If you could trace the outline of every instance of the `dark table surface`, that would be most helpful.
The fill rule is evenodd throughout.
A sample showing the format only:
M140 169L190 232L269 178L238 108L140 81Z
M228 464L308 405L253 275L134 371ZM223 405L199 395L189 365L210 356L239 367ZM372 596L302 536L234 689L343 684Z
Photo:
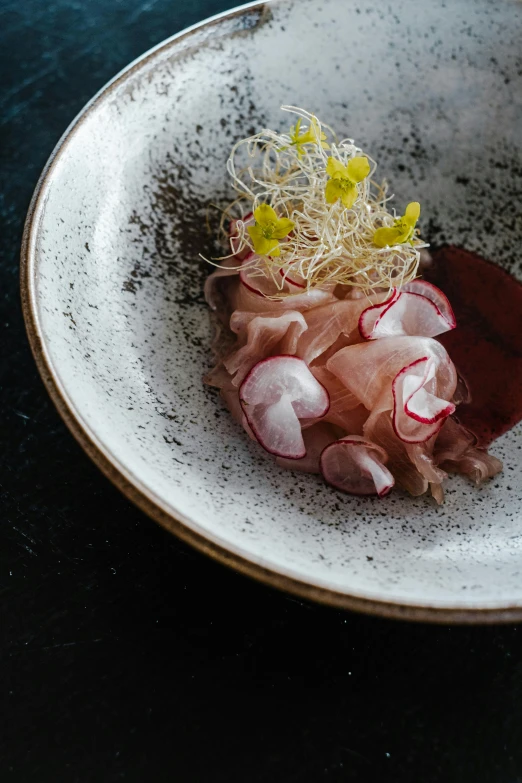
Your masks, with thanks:
M18 294L18 256L23 220L37 177L60 134L93 93L129 61L170 34L233 4L221 0L0 0L0 325L0 480L1 484L0 543L1 646L0 651L0 780L21 783L161 782L292 783L326 781L389 781L393 783L520 783L522 779L522 628L431 627L367 618L302 603L245 579L188 549L139 512L99 473L68 433L42 387L26 341Z

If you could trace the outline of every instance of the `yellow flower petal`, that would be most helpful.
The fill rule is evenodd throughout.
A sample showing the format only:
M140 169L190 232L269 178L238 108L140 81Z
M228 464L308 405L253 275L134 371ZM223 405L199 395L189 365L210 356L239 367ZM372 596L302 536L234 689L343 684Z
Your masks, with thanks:
M370 165L367 157L363 156L351 158L346 167L349 179L355 183L360 182L366 178L370 172Z
M254 248L255 252L260 255L265 255L267 248L270 244L270 241L263 236L261 228L258 226L248 226L247 230L251 238Z
M316 118L312 117L308 128L304 133L300 134L302 120L300 117L294 126L292 126L289 133L291 142L290 146L294 146L300 158L303 153L303 147L307 144L319 144L325 149L329 149L329 146L326 142L326 134L320 130L319 124ZM288 147L283 147L280 151L288 150Z
M347 171L345 166L339 161L331 156L328 159L326 169L327 174L332 178L336 176L342 178L347 176Z
M411 202L407 205L404 216L404 220L411 226L414 227L420 216L420 203L416 202Z
M256 223L262 226L266 226L272 223L276 223L278 219L277 215L275 211L270 205L266 204L262 204L258 206L254 212L254 216Z
M296 125L291 128L291 133L290 131L291 138L295 139L296 140L298 139L302 120L301 118L298 118Z
M319 123L316 117L312 115L310 125L310 130L312 130L313 131L316 138L318 141L325 134L320 131Z
M326 139L325 134L321 132L319 128L319 124L315 117L312 117L308 130L302 135L300 139L301 143L319 143L323 138Z
M331 204L337 201L341 195L342 191L338 181L339 180L331 179L326 183L325 194L326 202Z
M383 248L387 246L393 246L401 242L401 229L397 227L381 227L374 233L373 242L377 247Z
M311 129L308 129L305 133L298 137L297 141L298 145L302 145L312 143L317 143L316 138Z
M351 188L343 188L341 198L343 205L346 209L350 209L356 201L358 193L355 183Z
M256 225L247 227L247 230L251 238L255 253L259 255L279 255L280 253L278 245L278 240L274 238L266 238L263 234L262 227Z
M284 238L292 231L296 224L291 220L287 218L282 218L277 220L276 226L272 234L273 237L279 240Z

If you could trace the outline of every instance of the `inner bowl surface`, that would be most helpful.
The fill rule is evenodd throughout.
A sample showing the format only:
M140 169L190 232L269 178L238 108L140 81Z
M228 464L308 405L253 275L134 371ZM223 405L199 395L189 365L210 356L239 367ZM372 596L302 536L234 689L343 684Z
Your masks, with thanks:
M522 618L522 517L521 424L494 443L491 452L504 460L505 470L498 478L477 490L462 478L450 478L443 507L396 492L382 501L344 496L314 477L281 471L243 433L201 378L211 364L211 327L201 288L210 268L197 256L220 254L206 226L208 202L223 203L230 197L224 164L234 141L266 126L285 127L289 118L278 110L286 102L308 107L372 154L396 193L398 209L413 198L423 203L423 233L434 243L453 243L478 252L520 277L519 230L514 206L522 190L522 76L518 40L522 6L514 0L493 3L483 0L432 1L419 12L415 0L399 0L389 5L341 0L285 0L270 5L256 4L216 18L162 44L124 71L90 103L60 142L38 186L28 218L23 249L22 291L29 334L42 375L69 427L102 469L134 500L169 529L213 556L269 583L327 603L389 615L447 621L495 621Z

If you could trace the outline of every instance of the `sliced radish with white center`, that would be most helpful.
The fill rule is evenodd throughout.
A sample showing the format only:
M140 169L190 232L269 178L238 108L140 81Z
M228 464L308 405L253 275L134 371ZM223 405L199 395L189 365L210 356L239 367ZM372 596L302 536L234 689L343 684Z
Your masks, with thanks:
M426 441L440 430L444 420L455 411L455 404L437 396L437 368L435 360L431 357L423 357L413 362L402 369L393 380L392 387L394 404L393 411L393 426L398 437L406 443L421 443Z
M300 459L306 456L306 448L303 440L300 423L293 408L291 395L283 394L278 401L268 405L258 404L252 411L245 407L244 399L241 401L248 421L260 444L271 454L292 459Z
M437 341L431 338L404 336L395 337L361 343L343 348L327 361L326 366L358 399L368 410L373 411L377 405L387 403L381 410L389 410L393 409L392 382L399 373L417 360L429 357L433 358L437 367L436 396L446 400L451 400L455 391L457 379L455 368L443 346ZM387 398L383 402L383 395Z
M361 495L377 495L381 497L389 493L395 483L394 477L385 466L388 458L385 450L360 436L347 436L327 446L323 451L320 459L321 471L326 481L337 488L350 494Z
M240 387L240 400L248 422L259 442L265 449L274 455L291 459L300 459L306 455L306 448L302 437L300 419L316 418L325 415L329 406L328 394L322 385L316 380L303 360L292 356L274 356L261 361L252 368Z
M299 338L303 331L307 329L307 324L302 314L296 311L284 311L275 315L246 313L235 311L230 319L230 327L232 331L237 333L239 338L238 343L244 343L222 360L228 372L234 376L233 385L238 386L251 368L259 361L265 357L275 353L294 355Z
M430 300L437 308L441 316L445 319L448 324L448 329L454 329L457 325L456 319L453 310L449 301L445 294L433 284L421 279L416 279L402 286L402 291L421 295Z
M392 297L387 305L373 306L363 312L359 320L359 330L364 338L373 340L385 337L409 335L413 336L434 337L455 328L454 316L451 322L443 315L435 303L429 298L419 293L404 290Z
M389 297L385 299L382 303L370 305L360 314L358 326L362 339L374 339L374 333L381 319L386 312L396 300L399 295L398 291L394 288Z

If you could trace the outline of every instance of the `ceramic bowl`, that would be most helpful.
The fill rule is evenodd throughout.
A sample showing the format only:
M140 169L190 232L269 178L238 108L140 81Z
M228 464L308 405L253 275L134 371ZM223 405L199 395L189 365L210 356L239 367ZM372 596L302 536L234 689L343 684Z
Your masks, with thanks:
M498 621L522 618L522 485L520 424L493 444L491 451L505 461L505 471L478 490L461 478L449 479L444 506L396 492L383 501L343 496L317 478L279 470L260 448L248 440L201 377L211 364L211 326L201 287L210 268L198 256L216 254L206 221L209 202L222 203L230 196L224 166L233 141L265 126L287 127L279 106L289 102L311 109L374 155L401 205L414 197L423 203L423 232L433 243L451 242L479 252L520 277L519 224L514 203L522 190L522 85L519 38L522 4L516 0L431 0L420 8L417 0L396 0L388 4L356 0L285 0L249 5L210 20L166 41L131 65L96 96L65 133L41 177L28 215L22 255L22 292L29 335L40 371L62 416L90 456L121 490L166 528L218 560L274 586L333 605L391 616L441 621Z

